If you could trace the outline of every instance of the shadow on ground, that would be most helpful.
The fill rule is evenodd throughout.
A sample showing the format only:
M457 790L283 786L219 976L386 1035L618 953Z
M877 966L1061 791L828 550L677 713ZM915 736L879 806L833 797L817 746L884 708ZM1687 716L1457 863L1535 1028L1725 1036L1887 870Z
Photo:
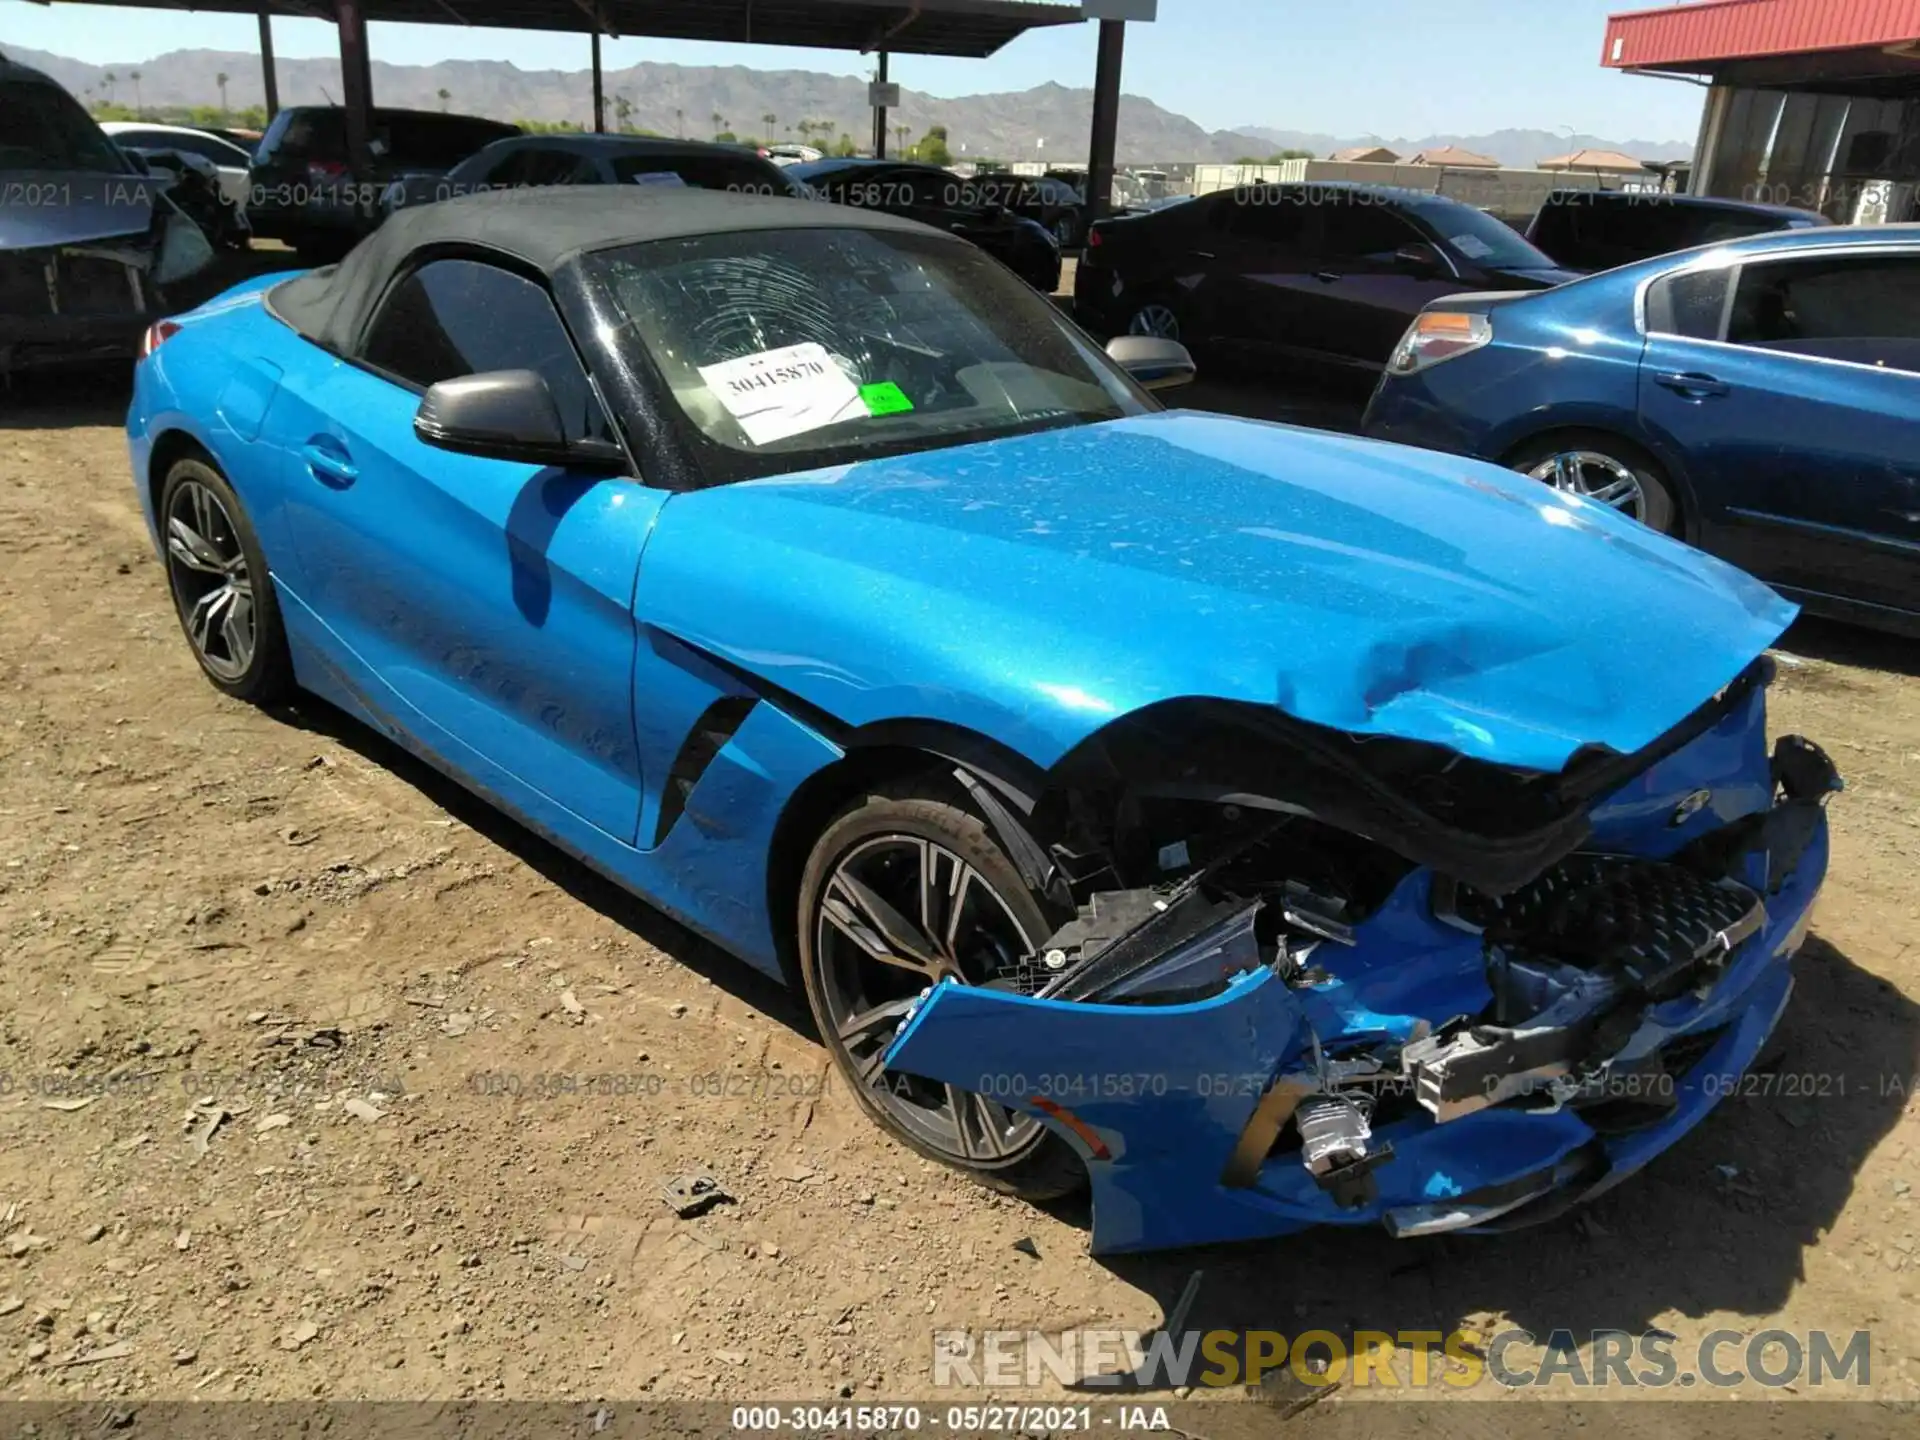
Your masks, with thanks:
M764 975L650 905L355 718L317 698L302 694L295 704L274 710L274 719L331 740L411 784L435 804L513 856L577 902L593 910L812 1043L820 1043L810 1012L800 993Z

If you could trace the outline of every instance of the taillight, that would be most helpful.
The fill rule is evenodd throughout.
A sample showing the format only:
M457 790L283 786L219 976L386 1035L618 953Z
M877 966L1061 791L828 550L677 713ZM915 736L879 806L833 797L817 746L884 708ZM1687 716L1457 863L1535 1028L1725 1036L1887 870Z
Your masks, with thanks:
M164 319L151 325L144 334L138 352L140 359L144 359L153 353L163 343L181 330L181 325L175 321Z
M1105 243L1103 231L1096 225L1090 229L1086 238L1086 244L1088 248L1099 248Z
M1393 374L1410 375L1483 347L1493 340L1493 328L1489 316L1479 313L1437 311L1421 314L1407 331L1389 362L1388 369Z
M336 179L347 174L347 166L344 162L327 160L310 160L307 165L307 172L309 179L318 181Z

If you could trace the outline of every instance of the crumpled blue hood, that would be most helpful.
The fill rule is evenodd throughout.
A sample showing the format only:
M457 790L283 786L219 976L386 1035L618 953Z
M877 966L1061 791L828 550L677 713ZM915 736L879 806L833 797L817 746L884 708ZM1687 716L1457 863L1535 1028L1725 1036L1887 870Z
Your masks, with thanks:
M1357 733L1430 741L1494 763L1557 771L1583 745L1640 750L1734 679L1793 619L1795 608L1741 572L1603 509L1479 462L1312 431L1190 412L1174 412L677 495L665 507L642 564L640 614L853 724L907 717L941 719L993 736L1044 767L1117 716L1157 701L1196 695L1271 704L1300 719Z

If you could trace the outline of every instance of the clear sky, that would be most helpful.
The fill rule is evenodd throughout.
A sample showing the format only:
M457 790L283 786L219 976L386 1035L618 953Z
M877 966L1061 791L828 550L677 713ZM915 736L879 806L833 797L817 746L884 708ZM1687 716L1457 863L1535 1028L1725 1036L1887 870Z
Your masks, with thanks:
M1577 130L1614 139L1693 140L1703 92L1688 84L1607 73L1599 65L1606 14L1651 0L1344 0L1161 0L1157 24L1131 27L1125 87L1214 130L1249 125L1333 133L1415 137L1436 132L1477 133L1509 126ZM257 51L256 22L246 16L0 0L0 46L9 42L97 63L126 64L184 47ZM893 79L941 96L1024 89L1051 79L1079 87L1092 83L1095 27L1080 25L1029 34L986 61L905 56L894 60ZM370 38L376 60L423 64L446 58L510 60L528 69L585 69L586 37L444 26L375 25ZM607 41L604 62L612 69L646 60L863 73L871 61L854 53L641 40ZM319 21L276 18L275 43L282 56L336 54L333 29Z

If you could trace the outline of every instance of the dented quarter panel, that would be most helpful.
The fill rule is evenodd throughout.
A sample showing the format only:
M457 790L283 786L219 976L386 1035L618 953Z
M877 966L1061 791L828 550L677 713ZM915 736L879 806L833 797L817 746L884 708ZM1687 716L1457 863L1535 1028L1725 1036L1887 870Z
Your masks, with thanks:
M1737 676L1792 620L1794 608L1740 572L1599 507L1474 461L1197 413L1170 412L677 495L664 511L641 576L639 606L653 621L854 725L908 716L946 721L999 739L1044 768L1109 721L1160 700L1202 696L1274 705L1298 718L1353 733L1428 741L1495 763L1557 772L1582 745L1636 752ZM1623 644L1619 615L1658 617Z

